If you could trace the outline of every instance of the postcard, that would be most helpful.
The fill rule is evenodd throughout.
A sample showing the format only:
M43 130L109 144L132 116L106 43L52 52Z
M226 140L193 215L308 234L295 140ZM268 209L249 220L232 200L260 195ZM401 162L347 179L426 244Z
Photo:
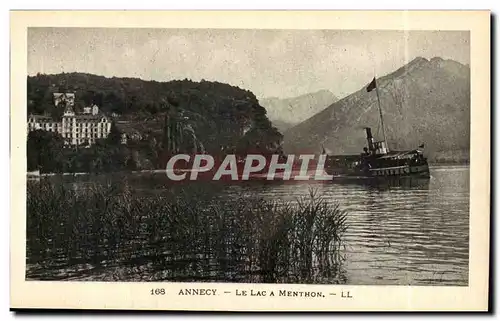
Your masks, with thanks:
M484 311L488 310L490 195L490 11L11 11L11 19L11 276L11 308L196 311Z

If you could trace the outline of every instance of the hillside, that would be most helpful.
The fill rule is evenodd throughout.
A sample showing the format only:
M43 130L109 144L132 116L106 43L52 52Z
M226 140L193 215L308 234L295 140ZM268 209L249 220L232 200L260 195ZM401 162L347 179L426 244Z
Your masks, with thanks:
M197 141L204 151L215 154L235 150L245 151L250 146L255 149L274 151L278 149L283 137L266 117L266 110L260 105L254 94L249 91L228 84L207 81L195 82L186 79L166 82L149 81L133 78L113 78L81 73L61 73L63 74L47 75L39 74L27 79L28 113L60 115L62 111L53 106L52 92L75 92L75 107L77 111L93 103L97 104L103 112L114 116L121 130L132 130L138 132L137 137L150 140L148 145L154 145L155 152L165 152L165 126L167 117L176 117L176 122L181 123L184 132L178 134L185 139L187 135ZM178 152L192 152L193 142L184 139L185 143L180 143L175 146Z
M259 100L260 104L267 110L267 114L272 123L276 127L282 132L305 120L321 111L333 103L338 100L329 90L322 90L317 92L307 94L291 98L281 99L274 97L264 98Z
M394 150L415 148L425 142L425 152L431 161L435 158L447 154L449 159L453 161L453 155L468 155L470 131L470 67L451 60L445 60L436 57L430 60L423 58L417 58L389 75L377 79L389 147ZM371 127L376 139L382 139L376 93L375 90L368 93L365 86L358 91L336 102L317 114L284 133L284 152L319 152L323 143L328 152L338 154L358 154L366 144L364 127ZM372 80L367 78L367 85Z

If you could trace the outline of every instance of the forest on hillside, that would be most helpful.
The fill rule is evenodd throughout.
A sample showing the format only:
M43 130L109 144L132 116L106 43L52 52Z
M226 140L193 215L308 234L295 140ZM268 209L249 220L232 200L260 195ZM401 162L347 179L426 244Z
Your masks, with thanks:
M81 112L85 106L98 105L100 110L125 124L120 130L136 129L139 133L139 141L131 141L127 146L128 152L121 151L116 153L117 157L127 157L114 163L123 164L123 168L133 168L142 169L141 164L148 164L147 168L164 166L164 161L170 154L203 152L216 155L232 153L243 154L251 152L268 153L281 152L282 135L271 123L267 117L266 112L252 92L228 84L207 81L195 82L187 79L165 82L149 81L133 78L113 78L81 73L64 73L53 75L38 74L27 78L27 114L44 114L59 118L62 114L62 109L53 105L53 92L75 92L75 112ZM87 158L110 156L101 151L106 149L102 145L93 146L87 151L73 154L72 158L79 158L88 153L93 154ZM38 133L27 146L42 146L47 143L47 137ZM89 161L80 161L79 168L90 168ZM36 162L32 162L28 169L43 167ZM59 141L48 145L59 146ZM156 124L152 126L143 126L147 123ZM102 161L91 161L98 164L106 162ZM33 156L35 160L41 157ZM128 160L134 158L134 163ZM67 168L72 171L71 166Z

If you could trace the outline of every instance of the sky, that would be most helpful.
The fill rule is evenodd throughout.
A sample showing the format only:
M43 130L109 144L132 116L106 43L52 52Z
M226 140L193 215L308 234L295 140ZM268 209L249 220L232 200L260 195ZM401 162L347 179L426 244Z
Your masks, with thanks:
M374 76L384 76L419 56L429 59L437 56L446 59L452 59L464 64L470 64L470 36L468 31L396 31L356 30L313 30L209 29L141 29L85 28L28 28L28 74L33 75L38 73L53 74L64 72L84 72L110 77L135 77L147 80L166 81L185 78L197 81L203 79L228 83L251 91L259 98L273 97L286 98L327 89L341 99L367 85Z

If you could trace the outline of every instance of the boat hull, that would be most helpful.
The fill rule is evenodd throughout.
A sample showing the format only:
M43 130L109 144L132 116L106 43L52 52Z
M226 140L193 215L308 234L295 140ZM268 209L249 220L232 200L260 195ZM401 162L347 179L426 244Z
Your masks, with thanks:
M357 168L354 166L339 166L338 164L330 162L325 168L326 173L333 176L333 179L382 179L405 178L420 178L427 179L431 177L429 167L427 161L422 161L416 164L403 164L395 166L392 164L384 166L369 164L372 166L366 166L362 168Z

